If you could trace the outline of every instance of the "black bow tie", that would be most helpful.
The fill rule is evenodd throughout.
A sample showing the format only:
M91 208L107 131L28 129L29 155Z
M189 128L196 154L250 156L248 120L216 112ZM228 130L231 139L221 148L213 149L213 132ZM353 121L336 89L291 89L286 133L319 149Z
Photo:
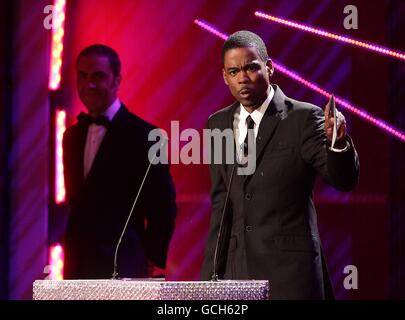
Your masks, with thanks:
M101 125L106 127L107 128L110 126L111 122L107 116L102 115L94 117L91 116L83 112L81 112L78 117L78 120L79 124L84 124L82 125L88 126L91 124Z

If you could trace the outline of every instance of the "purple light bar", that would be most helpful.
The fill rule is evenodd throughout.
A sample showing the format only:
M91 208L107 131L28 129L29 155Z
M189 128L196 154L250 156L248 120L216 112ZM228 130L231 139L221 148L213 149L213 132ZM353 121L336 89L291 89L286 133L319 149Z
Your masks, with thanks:
M362 48L382 54L388 56L396 58L401 60L405 60L405 54L401 52L394 51L394 50L377 45L354 39L344 36L332 33L319 29L315 28L302 24L289 20L284 19L274 16L259 11L255 11L255 16L266 20L271 21L294 28L328 38L353 45Z
M367 112L351 104L341 97L335 96L336 103L340 105L347 110L378 127L384 131L404 142L405 142L405 133L398 129L388 124L383 120L374 117ZM317 85L313 83L306 80L296 73L291 71L282 65L278 63L277 64L273 62L273 64L277 70L291 78L299 82L329 99L332 94L324 90Z
M228 37L228 35L220 32L216 28L205 22L201 20L195 18L194 23L206 30L216 35L224 40L226 40Z
M341 97L335 96L335 102L345 109L360 117L362 119L374 125L387 133L404 142L405 142L405 133L398 129L390 125L383 120L374 117L367 112L351 104ZM273 59L273 64L274 68L289 77L299 82L309 88L328 98L329 99L332 94L324 90L317 85L313 83L308 81L296 73L291 71L281 64L277 63ZM204 21L195 18L194 22L199 26L215 35L224 40L228 39L228 35L219 31L213 26Z

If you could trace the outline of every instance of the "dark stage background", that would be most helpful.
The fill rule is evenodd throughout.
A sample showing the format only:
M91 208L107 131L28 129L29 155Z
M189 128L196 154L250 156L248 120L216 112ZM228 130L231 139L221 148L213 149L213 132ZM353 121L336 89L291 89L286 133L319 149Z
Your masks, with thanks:
M253 13L257 10L405 52L405 2L397 0L375 1L358 0L346 1L341 0L207 1L202 0L184 1L67 0L61 90L55 95L49 96L47 86L50 34L43 26L43 8L52 1L1 1L0 8L1 47L0 126L0 297L4 299L30 299L33 280L44 278L43 270L47 262L47 244L62 237L65 214L51 204L51 141L50 106L55 100L67 108L69 125L82 109L75 90L75 59L81 48L94 43L104 43L116 49L122 60L123 79L119 95L123 102L136 114L170 132L170 121L179 120L181 129L192 128L202 130L209 115L234 101L222 79L220 54L223 41L194 24L194 18L203 19L228 34L243 29L254 31L264 38L271 57L311 81L396 126L405 130L405 97L404 92L405 62L306 33L256 18ZM404 260L405 228L404 144L384 132L347 111L343 110L360 157L361 167L360 184L354 193L340 193L318 181L315 198L321 235L337 299L374 299L405 298ZM178 165L171 167L175 182L179 209L175 233L170 246L167 274L168 280L198 280L210 215L208 170L205 165ZM288 96L324 107L327 99L276 71L271 81L278 84ZM343 8L349 4L358 8L359 26L357 30L345 30ZM346 265L355 265L358 270L358 290L346 290L343 285Z

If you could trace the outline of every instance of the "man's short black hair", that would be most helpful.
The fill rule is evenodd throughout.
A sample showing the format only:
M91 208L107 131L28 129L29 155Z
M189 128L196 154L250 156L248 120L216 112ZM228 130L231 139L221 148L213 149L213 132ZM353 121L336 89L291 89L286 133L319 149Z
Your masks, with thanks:
M107 57L109 60L110 67L113 73L114 77L116 77L120 75L121 69L121 63L118 55L116 51L110 47L102 44L94 44L92 45L87 47L80 52L77 58L76 63L76 67L80 58L83 56L95 55Z
M222 62L224 65L224 58L225 54L228 50L236 48L251 47L256 47L258 52L259 56L263 62L267 62L269 59L265 43L258 35L252 32L248 31L238 31L229 36L225 42L222 49Z

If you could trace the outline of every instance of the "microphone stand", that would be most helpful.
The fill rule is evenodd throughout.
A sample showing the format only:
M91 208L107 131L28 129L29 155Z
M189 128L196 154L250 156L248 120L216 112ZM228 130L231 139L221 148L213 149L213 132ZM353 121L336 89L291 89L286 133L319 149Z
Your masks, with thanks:
M157 156L157 153L155 153L154 156L151 161L150 161L144 176L141 184L138 190L138 192L134 201L130 212L127 219L124 227L117 244L114 257L114 264L112 278L114 280L118 279L117 262L117 260L118 250L127 227L134 210L135 206L137 202L145 181L151 166L153 162ZM164 140L161 144L160 149L164 147L168 140L167 138L164 138Z
M216 245L214 254L213 267L213 273L211 279L211 281L218 281L217 264L219 244L222 233L224 218L226 211L228 203L230 190L232 183L233 178L236 165L236 163L235 163L232 168L230 179L228 185L225 201L223 209L219 228Z

